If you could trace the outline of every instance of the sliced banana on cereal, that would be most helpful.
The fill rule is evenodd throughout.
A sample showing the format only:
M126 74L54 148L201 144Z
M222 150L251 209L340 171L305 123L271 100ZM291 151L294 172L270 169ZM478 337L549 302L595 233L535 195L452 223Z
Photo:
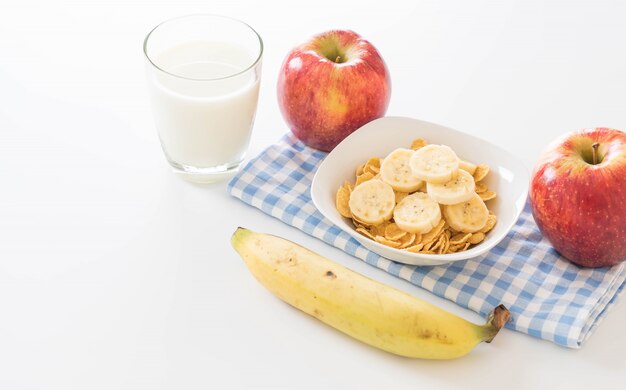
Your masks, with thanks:
M479 195L474 193L469 200L456 204L443 206L443 214L448 224L456 231L466 233L474 233L479 231L486 225L489 214L487 207Z
M441 204L446 205L452 205L467 201L474 195L475 189L475 184L473 176L465 170L459 170L457 176L453 179L445 183L441 184L427 183L426 187L428 192L432 199Z
M398 227L403 230L412 233L427 233L437 226L441 220L441 213L439 205L425 193L417 192L407 196L395 207L393 213L394 221Z
M356 186L351 193L348 206L353 216L357 219L367 224L375 225L381 223L390 219L393 213L395 202L395 195L391 186L378 179L371 179Z
M423 147L413 152L409 162L413 175L420 179L429 183L442 184L447 182L456 177L459 169L459 159L453 150L449 147L445 145L437 145L431 144Z
M380 176L382 180L390 185L394 190L402 192L413 192L419 189L422 184L422 181L413 175L411 168L409 165L409 161L414 151L409 149L399 148L390 153L382 162L380 168Z

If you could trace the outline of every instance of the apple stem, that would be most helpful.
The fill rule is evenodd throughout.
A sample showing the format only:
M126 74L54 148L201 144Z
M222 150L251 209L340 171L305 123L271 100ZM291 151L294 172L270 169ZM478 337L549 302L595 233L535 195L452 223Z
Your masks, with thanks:
M339 63L339 61L341 58L341 56L337 56L334 62L337 63Z
M597 150L599 146L599 144L600 143L596 142L592 144L592 164L595 165L598 163L597 160Z

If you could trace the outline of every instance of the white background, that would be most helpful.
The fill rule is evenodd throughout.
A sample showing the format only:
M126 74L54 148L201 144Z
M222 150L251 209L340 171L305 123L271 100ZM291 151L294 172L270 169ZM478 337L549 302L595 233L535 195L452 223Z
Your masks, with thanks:
M0 389L383 388L387 389L462 388L623 388L626 377L626 303L620 301L581 350L570 350L505 329L491 345L482 344L466 357L445 363L398 358L361 344L278 301L253 279L228 243L237 225L285 236L366 275L429 300L474 322L482 318L361 262L226 195L225 182L207 186L193 185L172 174L162 155L150 113L144 82L142 39L153 26L170 17L199 12L226 14L246 21L257 29L266 43L260 100L250 155L255 155L287 131L277 106L275 87L279 65L290 48L314 34L332 28L351 28L373 42L386 60L394 84L388 114L414 117L446 125L488 139L523 159L530 169L543 147L558 134L589 126L608 126L626 130L626 3L617 1L325 1L53 1L0 1Z

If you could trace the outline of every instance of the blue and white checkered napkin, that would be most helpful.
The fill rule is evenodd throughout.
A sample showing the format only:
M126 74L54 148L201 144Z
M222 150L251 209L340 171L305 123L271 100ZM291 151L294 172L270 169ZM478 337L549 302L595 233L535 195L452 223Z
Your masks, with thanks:
M542 237L527 206L517 223L502 242L485 255L470 260L455 262L447 266L419 267L401 264L385 259L366 249L355 240L323 217L313 204L310 195L310 187L316 169L327 154L307 147L288 133L277 143L268 148L250 162L229 182L228 189L230 194L276 218L394 275L481 314L485 315L501 302L511 310L512 320L507 327L572 348L579 348L604 317L624 289L626 277L626 262L608 269L582 269L561 258Z

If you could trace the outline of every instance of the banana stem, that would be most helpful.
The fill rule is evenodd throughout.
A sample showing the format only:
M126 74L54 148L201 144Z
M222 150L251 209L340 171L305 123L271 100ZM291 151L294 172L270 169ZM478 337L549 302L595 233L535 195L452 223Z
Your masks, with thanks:
M493 310L489 315L487 319L487 323L483 327L484 331L485 331L483 340L489 344L495 337L503 326L509 321L510 317L510 311L503 305L501 304L496 307Z

